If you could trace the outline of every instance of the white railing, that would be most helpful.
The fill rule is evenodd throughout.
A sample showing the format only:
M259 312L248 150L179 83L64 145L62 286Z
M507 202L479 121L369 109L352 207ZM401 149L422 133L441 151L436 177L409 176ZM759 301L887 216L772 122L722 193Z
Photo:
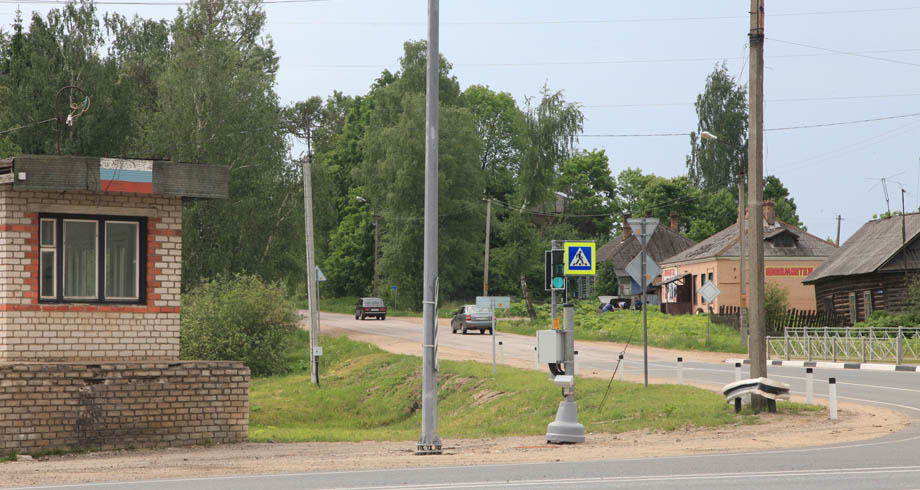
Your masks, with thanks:
M767 358L780 359L795 359L874 362L893 362L900 364L906 362L920 362L920 327L860 328L809 327L809 328L786 328L783 337L767 337Z

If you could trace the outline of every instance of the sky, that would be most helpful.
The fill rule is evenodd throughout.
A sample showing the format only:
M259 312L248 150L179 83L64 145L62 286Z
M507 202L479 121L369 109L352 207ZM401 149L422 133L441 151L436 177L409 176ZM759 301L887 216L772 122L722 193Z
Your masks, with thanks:
M564 92L567 101L580 103L585 115L584 134L578 139L580 149L605 149L613 176L629 167L669 178L685 174L690 132L698 128L693 103L716 64L724 62L740 85L748 82L749 0L651 0L642 2L570 0L440 0L440 47L463 89L475 83L512 94L520 103L546 87ZM776 175L787 186L810 233L833 240L840 214L842 243L873 215L886 211L885 186L892 210L900 210L902 187L908 211L919 209L920 199L920 86L915 82L920 74L920 3L901 0L854 1L842 0L766 0L764 89L765 175ZM324 97L337 90L349 95L363 95L383 69L396 70L404 41L427 38L427 0L309 0L292 3L266 3L268 34L281 58L276 90L285 104L317 95ZM108 5L102 0L98 11L172 19L178 7L170 0L140 0L147 5ZM24 12L47 12L54 4L0 0L0 25L9 27L18 4Z

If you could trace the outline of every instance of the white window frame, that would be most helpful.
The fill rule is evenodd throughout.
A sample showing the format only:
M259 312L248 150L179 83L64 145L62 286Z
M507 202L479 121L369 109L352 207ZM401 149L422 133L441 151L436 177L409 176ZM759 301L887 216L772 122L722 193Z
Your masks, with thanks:
M94 265L93 269L95 294L91 296L67 296L66 293L67 254L63 253L63 259L61 275L64 285L64 290L62 290L62 299L66 301L83 300L100 300L99 263L100 258L99 247L99 236L100 220L84 219L74 219L62 218L63 233L62 237L66 236L66 223L71 222L85 222L92 223L95 229L94 238ZM62 238L62 251L66 249L67 243Z
M136 294L133 296L111 296L105 295L106 300L126 301L131 300L139 300L140 296L140 230L140 223L135 221L106 220L102 224L107 227L110 223L119 224L127 224L134 225L135 229L135 245L134 249L135 253L134 261L135 265L135 273L134 277L135 283L135 290ZM108 273L107 266L104 261L106 252L108 248L108 242L109 234L107 228L105 231L106 242L103 246L101 255L103 262L102 267Z
M39 297L42 299L57 299L57 219L44 218L40 220L39 231ZM43 279L42 259L43 253L51 252L53 257L52 262L52 296L43 295L44 288ZM51 245L44 244L42 240L42 224L49 221L52 225L51 241Z

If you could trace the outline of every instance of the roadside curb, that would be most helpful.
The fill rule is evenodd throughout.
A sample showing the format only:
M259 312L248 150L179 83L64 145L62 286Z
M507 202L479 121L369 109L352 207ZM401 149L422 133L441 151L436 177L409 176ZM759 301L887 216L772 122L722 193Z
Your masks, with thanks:
M838 362L816 361L786 360L770 360L767 365L777 366L815 368L838 369L857 369L877 371L920 372L920 366L870 363ZM733 364L737 363L750 364L750 359L725 359L723 363Z

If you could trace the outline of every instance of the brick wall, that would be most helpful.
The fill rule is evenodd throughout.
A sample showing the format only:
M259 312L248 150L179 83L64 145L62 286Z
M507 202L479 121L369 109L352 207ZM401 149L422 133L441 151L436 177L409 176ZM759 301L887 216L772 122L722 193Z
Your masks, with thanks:
M86 361L178 360L181 274L181 198L124 193L98 193L67 191L14 191L10 184L0 185L0 361L38 361L61 362ZM38 299L39 249L38 233L40 213L91 214L147 217L146 305L40 304Z
M81 364L77 363L0 363L0 455L11 451L30 452L60 448L81 448L104 449L240 442L247 439L249 369L239 362L182 361L174 362Z

